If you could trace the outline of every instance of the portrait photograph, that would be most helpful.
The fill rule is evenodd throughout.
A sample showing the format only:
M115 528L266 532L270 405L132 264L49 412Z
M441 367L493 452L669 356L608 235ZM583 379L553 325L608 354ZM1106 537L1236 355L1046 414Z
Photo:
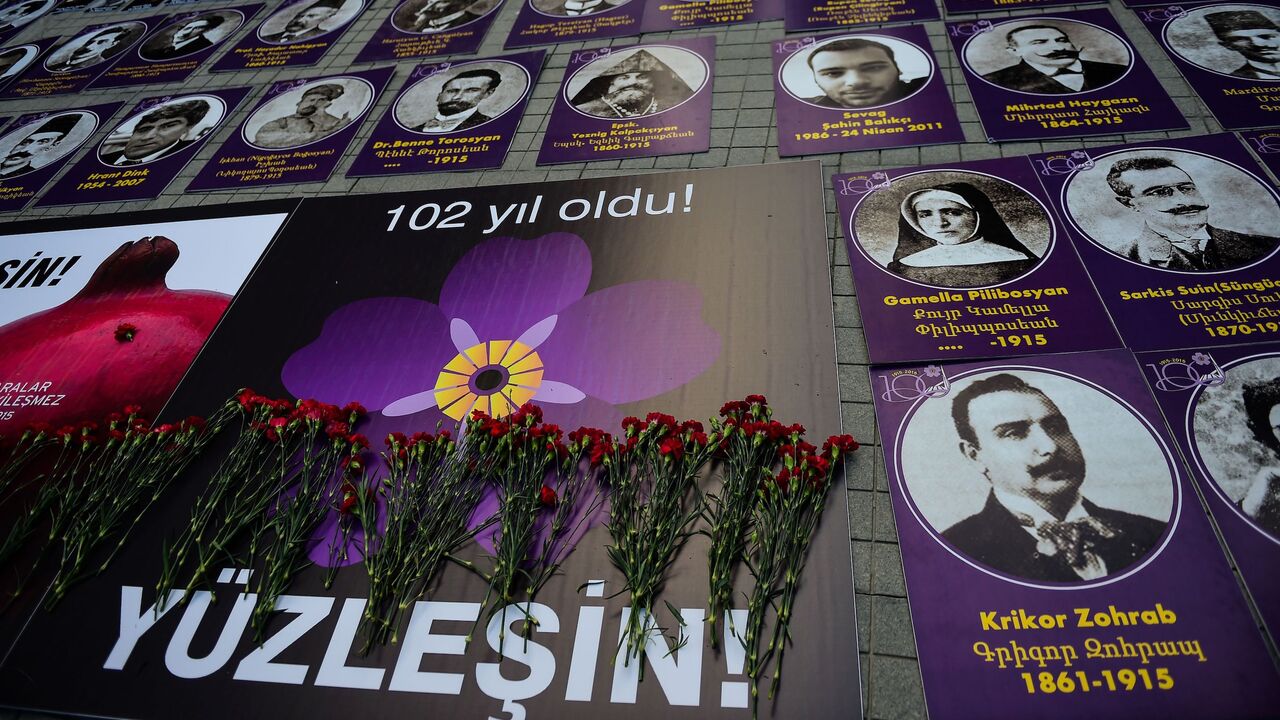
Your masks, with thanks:
M951 381L948 394L923 400L900 433L899 480L921 523L951 552L974 567L1002 578L1054 585L1075 585L1105 581L1136 571L1157 552L1174 517L1176 498L1171 456L1150 427L1122 403L1088 383L1061 374L1025 368L989 369Z
M503 0L408 0L396 8L391 15L392 25L401 32L413 34L427 34L443 32L464 26L483 17L501 6Z
M49 54L43 64L46 70L56 73L73 72L93 67L113 59L126 50L147 31L147 27L143 22L131 21L114 24L83 32Z
M1031 273L1049 253L1055 232L1048 210L1031 194L1013 183L988 175L968 171L940 169L893 178L888 187L869 193L855 209L850 223L858 245L871 260L891 274L930 287L963 289L1006 283Z
M242 132L245 142L255 147L273 150L301 147L327 138L357 121L371 107L375 94L373 86L361 78L336 76L309 82L275 96L256 110L245 122Z
M175 21L163 27L141 45L138 55L146 61L160 62L181 58L209 49L231 36L242 26L245 20L244 14L236 10L216 10Z
M111 131L99 146L97 154L99 161L108 166L123 167L142 165L168 157L194 145L213 132L225 117L227 109L223 100L213 95L189 95L171 99L135 114Z
M1084 22L1048 17L1033 17L996 23L987 31L975 35L964 45L961 55L968 68L986 82L1009 91L1035 95L1067 95L1095 91L1110 86L1125 76L1133 65L1133 51L1123 39L1104 28Z
M39 54L39 46L33 45L22 45L4 49L0 49L0 83L15 77L27 68Z
M262 21L257 30L257 38L271 44L290 44L308 41L343 28L361 12L365 5L364 0L301 0L286 5Z
M645 45L603 55L578 68L565 84L564 92L566 101L579 113L592 117L609 119L646 117L670 110L693 98L707 82L711 71L705 59L695 52L681 47L658 45Z
M10 33L25 26L49 13L57 5L57 0L18 0L0 8L0 34Z
M1092 159L1093 168L1073 173L1062 192L1067 217L1092 243L1130 262L1171 272L1208 273L1234 270L1252 265L1272 255L1280 244L1280 206L1273 190L1261 179L1239 167L1208 155L1166 148L1147 148L1115 152Z
M1280 82L1280 9L1262 5L1240 4L1215 4L1190 10L1165 24L1163 36L1167 48L1183 60L1204 70L1226 76L1259 82Z
M780 84L791 96L813 107L837 110L864 109L887 106L912 96L924 89L934 72L934 63L928 52L912 43L894 37L860 33L831 38L793 52L782 64L779 73Z
M98 123L97 118L92 113L81 111L70 111L54 114L19 127L0 137L0 182L25 175L61 160L71 154L96 131Z
M479 61L455 64L416 82L398 99L393 109L393 118L398 125L409 131L431 134L445 133L477 127L500 117L521 101L529 89L530 79L526 70L516 63L497 61Z
M1202 468L1226 503L1252 526L1276 542L1280 542L1280 356L1255 357L1228 368L1222 384L1205 387L1199 394L1190 419L1189 433Z
M633 0L528 0L529 6L538 13L554 17L574 17L592 15L603 13L627 4Z

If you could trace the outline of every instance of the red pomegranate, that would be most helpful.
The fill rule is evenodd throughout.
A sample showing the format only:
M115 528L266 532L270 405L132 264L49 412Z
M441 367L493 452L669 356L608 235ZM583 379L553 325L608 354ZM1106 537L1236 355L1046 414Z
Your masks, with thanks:
M164 279L179 257L178 245L168 238L157 236L125 243L102 262L80 292L62 304L0 327L0 419L11 413L13 417L0 420L0 435L11 437L31 422L43 422L58 426L83 419L97 420L127 404L139 404L150 417L161 409L231 301L229 296L212 291L171 291ZM33 397L49 401L55 395L64 395L56 405L28 404Z

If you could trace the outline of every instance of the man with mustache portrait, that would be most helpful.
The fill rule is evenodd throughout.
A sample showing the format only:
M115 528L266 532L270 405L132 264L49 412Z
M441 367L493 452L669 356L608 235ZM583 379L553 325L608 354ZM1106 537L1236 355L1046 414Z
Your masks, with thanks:
M25 174L45 165L66 153L60 147L63 141L79 122L80 116L73 114L67 114L54 117L44 122L24 138L13 145L5 157L0 158L0 180Z
M669 66L647 50L640 50L604 70L585 85L571 98L571 104L583 113L602 118L622 118L644 116L664 111L678 105L694 95L694 90Z
M305 41L332 31L324 28L323 24L335 16L343 6L343 0L316 0L318 1L297 12L280 32L261 34L261 39L268 42L280 44L290 44Z
M1106 179L1117 201L1143 218L1144 226L1138 237L1120 250L1128 259L1156 267L1186 271L1220 271L1247 265L1271 253L1280 243L1279 238L1237 232L1212 225L1209 221L1210 205L1191 176L1169 159L1156 156L1140 156L1118 160L1108 172Z
M960 452L986 479L990 487L983 509L946 529L942 536L964 555L999 571L1031 581L1074 582L1094 580L1126 570L1154 548L1164 533L1166 522L1099 506L1080 494L1088 465L1065 416L1044 392L1012 374L1002 373L974 381L956 394L950 411L958 434Z
M1007 52L1019 60L1016 64L982 75L986 80L1010 90L1041 94L1068 94L1091 91L1113 83L1125 74L1127 66L1082 59L1083 50L1075 45L1067 33L1058 27L1047 24L1022 25L1005 34Z

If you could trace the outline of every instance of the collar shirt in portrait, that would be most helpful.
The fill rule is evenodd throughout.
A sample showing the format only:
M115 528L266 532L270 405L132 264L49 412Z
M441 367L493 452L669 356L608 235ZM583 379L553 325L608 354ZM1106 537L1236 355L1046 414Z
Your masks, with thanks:
M1148 232L1144 233L1137 247L1138 259L1145 264L1161 267L1168 267L1173 257L1175 249L1194 258L1201 257L1211 238L1206 225L1189 236L1183 236L1172 231L1162 232L1147 225Z
M121 167L144 164L158 159L173 151L176 146L184 141L180 139L160 150L137 159L130 159L121 154L119 158L112 163L113 166Z
M475 114L478 110L478 106L476 106L464 111L450 115L443 115L438 112L433 118L424 123L421 129L425 131L447 132L455 129Z
M462 23L460 22L467 13L464 9L443 17L432 19L426 25L424 30L428 32L451 28Z
M1059 68L1044 66L1031 61L1027 61L1032 68L1050 77L1055 81L1075 91L1079 91L1083 88L1085 81L1084 71L1082 62L1078 59L1067 67Z
M1083 579L1090 580L1105 576L1108 572L1105 562L1093 549L1088 538L1091 533L1098 533L1106 536L1113 533L1096 518L1092 517L1084 507L1081 498L1077 496L1075 503L1062 520L1058 520L1037 503L1027 498L993 489L997 499L1019 522L1023 528L1036 542L1036 551L1047 557L1052 557L1062 553L1073 554L1077 556L1064 558L1073 571ZM1074 549L1069 548L1073 541L1065 537L1065 530L1071 530L1074 535ZM1088 528L1088 532L1080 532L1084 528Z
M1250 75L1256 79L1273 80L1280 80L1280 69L1273 65L1270 66L1259 64L1249 59L1245 66L1250 71Z
M595 13L603 4L603 0L567 0L564 4L564 10L567 15L574 16Z

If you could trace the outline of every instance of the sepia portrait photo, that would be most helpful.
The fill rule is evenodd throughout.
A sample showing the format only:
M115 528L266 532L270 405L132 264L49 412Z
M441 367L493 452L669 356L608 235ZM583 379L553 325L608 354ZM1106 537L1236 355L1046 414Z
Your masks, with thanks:
M983 569L1026 581L1080 584L1115 576L1139 568L1160 544L1174 513L1175 491L1170 458L1151 429L1123 404L1089 384L1055 373L1021 368L985 371L952 381L949 394L924 400L901 433L899 472L905 489L925 526L958 556Z
M831 109L859 109L885 106L909 97L923 89L933 75L934 65L929 53L916 45L894 37L866 34L854 34L831 38L793 52L782 64L779 73L780 85L793 97L812 106Z
M529 88L530 79L526 69L515 63L500 61L479 61L455 64L416 82L399 98L393 109L393 118L398 125L409 131L433 134L465 130L482 125L504 114L522 100Z
M49 72L60 73L74 72L92 67L112 59L127 49L146 32L147 26L140 22L124 22L83 32L52 52L44 61L44 66Z
M1210 72L1253 81L1280 81L1280 9L1263 5L1231 4L1224 3L1195 8L1168 22L1164 27L1163 38L1169 50L1185 61Z
M301 147L327 138L350 125L365 113L372 103L375 93L371 84L360 78L337 76L313 81L279 94L261 106L246 120L242 131L244 140L254 147L274 150Z
M114 129L99 146L98 158L103 164L114 167L127 167L145 164L168 157L197 143L214 130L226 115L226 105L220 98L210 95L190 95L171 99L136 114Z
M139 56L146 60L155 62L166 61L184 57L211 48L237 31L245 20L244 15L236 10L218 10L200 14L170 23L146 40L139 49Z
M427 34L447 31L466 25L490 13L501 5L501 0L408 0L396 8L391 15L392 25L402 32L413 34Z
M565 84L565 99L578 112L592 117L613 119L646 117L672 109L694 97L708 81L710 71L706 60L693 51L677 46L647 45L624 50L599 57L578 68Z
M998 177L966 171L941 169L893 178L889 186L868 194L856 208L851 223L857 243L871 260L902 279L934 287L949 288L972 288L1005 283L1030 273L1048 254L1053 238L1053 226L1047 209L1027 191Z
M359 14L364 6L363 0L300 0L282 8L264 20L257 29L257 37L262 41L273 44L291 44L311 40L342 28Z
M1219 272L1249 266L1273 254L1280 242L1280 204L1265 182L1235 165L1199 153L1163 148L1124 150L1093 159L1093 168L1072 174L1063 192L1067 215L1091 242L1131 262L1177 272Z
M531 8L541 14L556 17L573 17L593 15L606 12L627 4L630 0L528 0Z
M93 134L99 121L92 113L81 111L70 111L50 115L22 126L0 137L0 182L19 177L40 169L65 157L74 151Z
M1004 21L993 25L990 30L974 36L963 46L962 58L971 71L989 83L1010 91L1040 95L1065 95L1095 91L1115 83L1127 74L1133 63L1133 52L1124 40L1104 28L1084 22L1048 17Z

